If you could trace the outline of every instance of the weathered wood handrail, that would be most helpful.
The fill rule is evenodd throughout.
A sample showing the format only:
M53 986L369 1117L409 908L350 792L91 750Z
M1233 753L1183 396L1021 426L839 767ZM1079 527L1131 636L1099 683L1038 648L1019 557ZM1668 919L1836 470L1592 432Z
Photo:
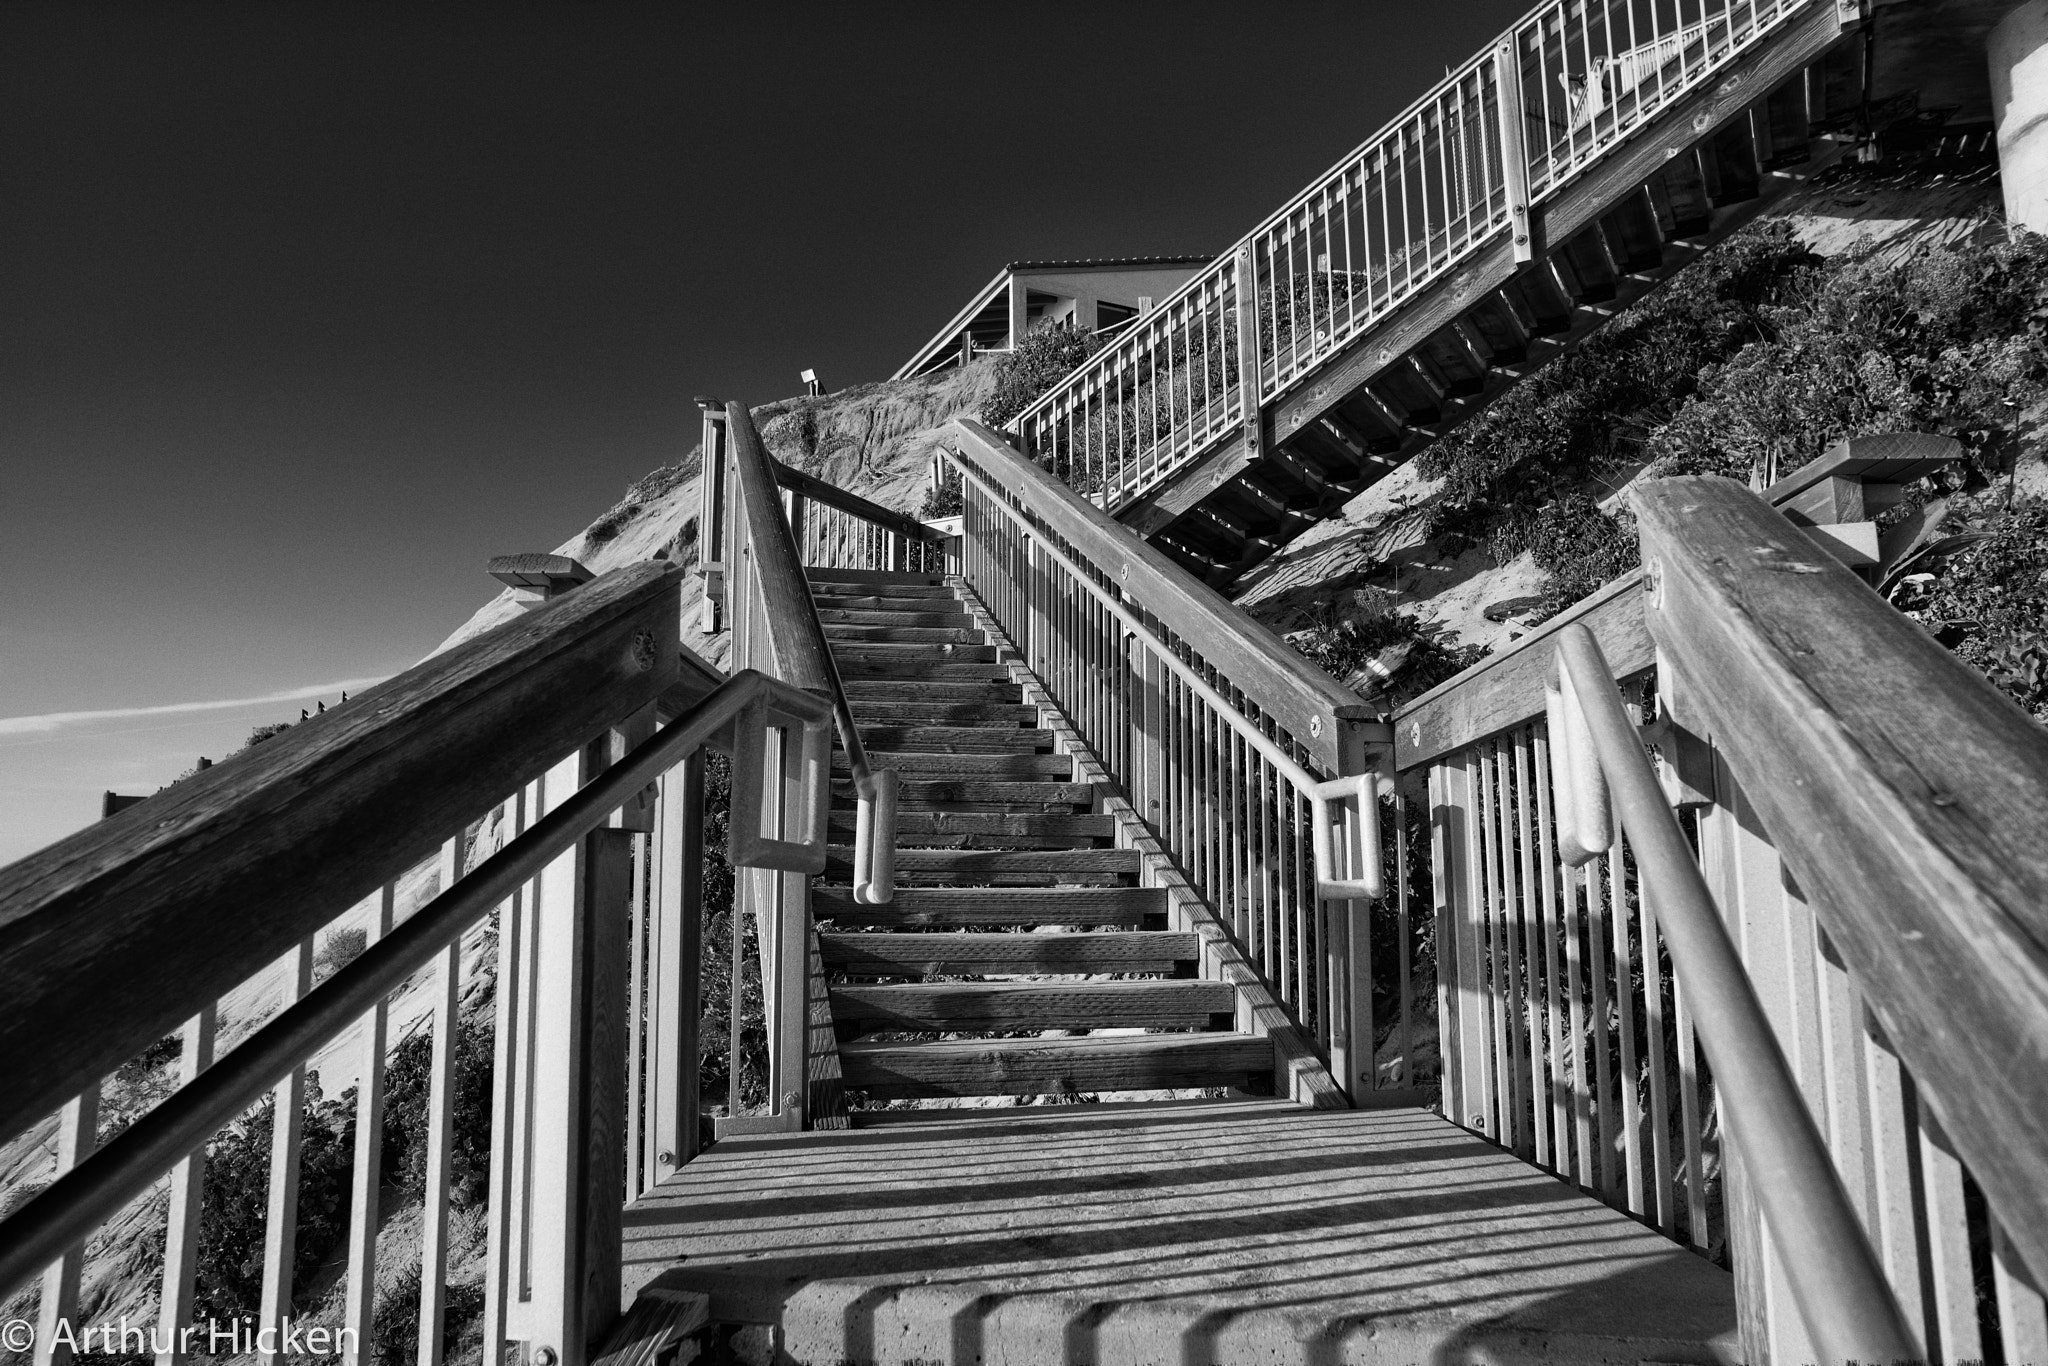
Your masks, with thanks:
M550 605L424 663L246 753L0 871L0 1073L10 1082L0 1100L0 1132L13 1133L67 1101L84 1077L103 1076L168 1032L454 836L481 810L611 724L701 676L684 670L678 645L680 573L663 563L616 571Z
M748 670L722 684L438 896L101 1149L8 1217L0 1250L0 1294L6 1294L41 1270L263 1094L266 1089L375 1006L623 804L705 744L731 745L735 726L766 699L783 712L824 720L824 703L805 692ZM322 903L325 877L314 867L275 889L284 906ZM194 983L180 1003L187 1015L210 1004L215 994ZM370 788L353 800L375 806L387 795ZM673 591L672 574L653 580ZM81 1011L59 1023L70 1024L93 1012ZM374 741L375 735L356 741L357 751ZM328 812L338 824L347 812Z
M1309 663L1268 628L1188 574L1012 447L1003 437L969 418L955 420L961 455L986 471L993 487L1028 519L1064 540L1094 573L1197 653L1304 747L1328 773L1340 772L1340 732L1347 724L1368 723L1377 735L1377 713L1346 688Z
M1781 856L1932 1107L2030 1266L2048 1268L2048 1152L2038 1139L2048 1097L2048 866L2041 836L2048 805L2048 733L1748 491L1726 479L1688 478L1648 482L1633 495L1643 539L1648 629L1682 683L1680 724L1724 755Z
M779 485L817 503L838 509L885 530L918 542L937 542L946 539L946 533L913 517L892 510L771 458L774 476Z
M893 895L889 874L894 838L894 779L875 772L870 763L814 603L793 532L775 493L776 463L768 454L744 404L728 404L726 424L745 535L738 553L751 554L764 608L761 619L774 652L778 675L790 684L820 693L829 702L861 808L862 838L858 842L854 884L862 900L888 901Z

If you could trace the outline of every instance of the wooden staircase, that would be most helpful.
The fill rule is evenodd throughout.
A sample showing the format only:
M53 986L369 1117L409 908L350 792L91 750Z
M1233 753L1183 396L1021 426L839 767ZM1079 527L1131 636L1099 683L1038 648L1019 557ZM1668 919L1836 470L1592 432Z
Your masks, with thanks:
M887 906L859 906L852 895L855 794L843 766L835 775L827 869L812 898L846 1087L875 1101L970 1096L1072 1095L1194 1089L1270 1093L1275 1053L1269 1039L1237 1030L1237 988L1197 977L1198 936L1167 928L1167 893L1139 885L1139 851L1115 847L1116 817L1096 812L1096 788L1079 780L994 647L973 624L957 592L939 577L873 571L811 570L812 592L870 760L901 775L894 900Z

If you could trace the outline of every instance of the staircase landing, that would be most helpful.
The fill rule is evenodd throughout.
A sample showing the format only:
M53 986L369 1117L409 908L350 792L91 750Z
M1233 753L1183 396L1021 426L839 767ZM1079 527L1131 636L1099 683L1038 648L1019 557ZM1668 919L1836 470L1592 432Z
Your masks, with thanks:
M1425 1361L1734 1362L1739 1355L1730 1275L1429 1112L1311 1111L1282 1100L1236 1100L902 1112L850 1131L725 1139L625 1212L627 1293L666 1271L678 1287L710 1293L714 1322L777 1324L781 1362L1201 1365L1242 1362L1413 1363Z

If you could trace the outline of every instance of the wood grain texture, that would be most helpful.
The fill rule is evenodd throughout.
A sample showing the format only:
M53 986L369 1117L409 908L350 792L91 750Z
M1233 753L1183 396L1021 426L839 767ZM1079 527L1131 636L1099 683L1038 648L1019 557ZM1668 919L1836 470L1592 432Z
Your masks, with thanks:
M952 1040L919 1044L854 1043L841 1047L847 1086L865 1089L879 1097L1096 1092L1206 1086L1245 1087L1272 1074L1274 1045L1264 1037L1219 1033L1192 1033L1018 1040Z
M813 925L806 927L807 981L807 1007L804 1069L806 1082L805 1125L807 1129L843 1129L848 1127L842 1070L839 1058L831 995L819 934Z
M1032 707L1008 704L906 701L894 698L869 698L850 702L854 715L864 725L925 724L956 726L971 725L1014 728L1038 723L1038 711Z
M1002 493L1016 499L1119 587L1126 600L1142 604L1145 613L1188 644L1252 702L1280 724L1329 771L1337 771L1339 719L1367 719L1376 715L1354 694L1307 661L1268 628L1187 573L1021 455L990 429L963 417L953 423L968 457L1003 483Z
M980 645L982 641L979 634L965 629L939 626L885 626L830 624L824 626L825 637L834 643L845 642Z
M848 700L895 702L921 702L1018 704L1021 700L1016 684L1006 680L966 679L881 679L865 678L848 681L846 685Z
M1236 993L1226 982L1158 979L1104 982L1017 982L913 983L832 987L832 1014L836 1024L869 1032L888 1030L949 1032L1023 1029L1135 1027L1205 1027L1214 1014L1232 1012Z
M967 778L931 779L912 777L901 782L898 805L904 810L968 803L982 804L985 809L1016 809L1022 812L1033 808L1070 807L1090 803L1096 790L1087 783ZM834 779L832 796L836 799L851 795L851 779Z
M1050 732L1040 729L985 727L863 727L863 738L873 752L912 751L925 754L966 753L1013 753L1049 750L1052 742Z
M942 872L970 879L1002 873L1030 873L1051 876L1086 873L1135 874L1140 864L1136 851L1122 849L995 850L902 848L897 851L896 866L898 873ZM851 847L828 845L827 870L851 866Z
M1048 778L1065 781L1072 778L1072 761L1067 756L1051 753L998 753L994 752L934 753L871 750L873 763L878 767L895 770L906 778L914 775L973 776L992 778ZM847 767L842 756L835 755L834 776L846 771Z
M914 518L887 508L777 461L772 461L775 480L781 487L792 490L813 502L841 510L884 529L916 541L944 540L944 533Z
M977 925L1094 925L1137 928L1148 918L1164 916L1167 909L1166 893L1162 889L1122 887L1003 890L999 895L980 888L904 888L888 906L856 905L848 888L820 887L813 892L813 912L820 919L830 918L842 924L944 926Z
M1199 957L1199 941L1196 935L1172 930L1098 933L952 933L830 932L819 935L825 963L832 970L860 976L920 976L950 974L1103 973L1169 972Z
M965 612L936 605L929 609L911 610L896 608L851 608L827 605L821 601L816 612L822 622L832 625L947 626L965 627Z
M615 572L414 668L255 748L0 871L0 1073L10 1082L0 1103L0 1132L15 1132L69 1098L78 1076L106 1074L464 829L484 809L604 728L644 706L679 681L680 570L650 563Z
M1405 771L1541 715L1556 633L1568 626L1582 623L1592 631L1618 680L1652 667L1656 650L1643 621L1641 575L1632 572L1531 631L1503 652L1483 660L1394 712L1395 767Z
M727 408L727 430L742 519L741 543L752 550L753 572L761 597L761 618L771 645L775 675L800 688L831 694L837 688L830 653L813 608L811 592L774 479L773 464L744 405L732 402Z
M1716 478L1652 480L1633 493L1648 567L1658 584L1649 624L1685 686L1692 715L1678 719L1722 752L1902 1058L2030 1264L2048 1266L2048 1151L2037 1139L2048 1106L2048 844L2041 838L2048 805L2048 732L1739 484Z

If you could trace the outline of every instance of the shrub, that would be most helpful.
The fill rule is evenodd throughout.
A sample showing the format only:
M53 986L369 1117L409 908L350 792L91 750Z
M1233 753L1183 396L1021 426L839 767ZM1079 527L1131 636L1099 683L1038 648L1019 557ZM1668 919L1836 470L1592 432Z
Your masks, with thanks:
M1587 493L1575 492L1543 506L1528 523L1527 539L1536 565L1547 573L1545 618L1588 596L1640 564L1639 544L1632 518L1609 516Z
M481 1203L487 1194L490 1158L495 1021L488 1010L472 1009L459 1014L455 1032L455 1085L450 1155L450 1194L456 1204L466 1206ZM386 1067L386 1109L382 1163L387 1181L396 1181L407 1200L424 1197L432 1052L432 1032L422 1028L392 1050Z
M993 389L979 412L981 422L1000 430L1039 397L1051 389L1102 346L1101 339L1066 321L1041 326L1027 333L1011 351L1000 356L995 363Z
M360 926L338 928L329 932L322 941L314 960L316 976L323 979L361 956L367 946L367 930Z
M1337 679L1350 681L1374 660L1392 676L1385 680L1363 681L1354 685L1361 694L1390 699L1390 705L1399 705L1451 677L1484 655L1484 648L1445 646L1435 623L1395 608L1393 595L1375 590L1359 590L1352 595L1355 610L1347 616L1328 608L1313 627L1288 638L1304 656Z
M2048 498L2026 497L1982 517L1978 525L1989 537L1953 555L1939 574L1911 576L1893 592L1893 601L2038 719L2048 721L2048 601Z

